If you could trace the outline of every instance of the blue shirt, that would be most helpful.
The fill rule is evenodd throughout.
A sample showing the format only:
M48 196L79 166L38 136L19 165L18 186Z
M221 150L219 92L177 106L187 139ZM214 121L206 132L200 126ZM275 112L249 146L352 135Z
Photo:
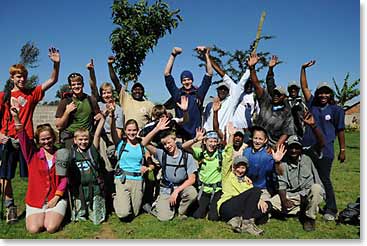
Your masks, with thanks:
M314 96L311 96L311 98L307 105L314 117L317 125L320 129L324 136L325 142L325 146L323 150L323 156L334 160L334 141L339 131L344 130L345 126L345 122L344 110L340 106L336 105L327 105L323 107L311 105L314 99ZM304 137L302 142L303 146L311 146L317 143L316 137L314 135L311 128L307 125L305 132Z
M180 102L182 94L188 96L188 112L190 116L190 120L181 126L188 135L189 139L195 138L196 133L196 128L201 127L201 106L208 91L211 84L212 76L205 75L199 88L192 87L189 93L186 93L183 88L178 88L175 83L174 78L170 75L165 77L166 86L171 96L175 102ZM180 108L176 106L175 109L176 117L180 118L183 117L183 112Z
M266 189L267 187L267 177L270 177L273 172L274 168L274 160L271 155L267 153L266 148L262 148L261 150L254 152L252 147L248 147L243 151L243 155L247 158L249 162L249 166L248 171L246 175L247 176L252 180L253 184L253 186L262 189Z
M125 148L121 155L119 158L118 163L119 167L125 171L130 172L136 172L140 173L140 169L142 165L143 160L143 156L142 151L140 144L135 145L137 146L132 146L131 144L127 143ZM142 180L142 176L134 176L126 175L126 179L133 180ZM123 142L124 141L120 141L117 147L117 152L119 155ZM120 176L115 176L116 179L120 178Z

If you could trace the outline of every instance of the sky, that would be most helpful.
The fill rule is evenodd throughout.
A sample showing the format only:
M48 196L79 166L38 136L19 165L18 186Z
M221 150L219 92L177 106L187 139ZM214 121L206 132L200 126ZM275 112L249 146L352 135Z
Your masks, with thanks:
M148 96L154 103L163 103L169 96L168 91L165 87L163 72L172 48L176 46L183 48L183 53L176 58L172 73L179 87L179 75L184 70L191 70L194 75L194 84L199 85L206 69L198 66L200 62L195 56L193 49L199 45L216 45L225 50L247 49L256 35L257 27L262 11L267 11L262 34L277 37L267 41L261 41L257 51L267 51L277 56L284 62L275 68L275 77L278 84L285 86L292 80L299 80L300 68L302 64L310 60L316 60L316 65L306 71L310 89L314 89L320 81L332 82L333 76L340 85L348 71L350 75L350 82L360 78L360 1L328 0L311 0L305 1L283 0L274 1L266 0L225 0L188 0L182 1L166 0L172 10L179 9L183 20L171 33L160 39L157 46L146 57L139 80L144 84ZM38 67L29 71L30 74L37 74L42 82L49 78L52 68L52 64L47 55L49 46L57 47L61 54L59 82L46 92L45 101L55 100L55 93L61 85L67 83L67 76L72 72L79 72L88 80L87 63L93 58L99 87L102 82L109 81L107 58L112 53L109 35L115 27L112 21L112 0L91 1L87 0L66 0L60 1L38 0L0 0L0 90L9 76L8 70L11 65L18 62L21 47L28 41L33 41L40 50ZM267 68L257 74L260 79L265 79ZM214 86L208 91L208 97L216 94ZM86 92L90 92L89 86L86 86ZM219 79L218 75L213 79Z

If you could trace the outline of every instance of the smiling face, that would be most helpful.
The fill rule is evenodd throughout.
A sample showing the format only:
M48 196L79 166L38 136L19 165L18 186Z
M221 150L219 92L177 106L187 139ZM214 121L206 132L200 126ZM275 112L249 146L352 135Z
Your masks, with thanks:
M272 100L272 104L274 105L278 105L282 104L285 98L285 95L280 93L279 91L275 90L273 93Z
M317 92L317 98L319 102L322 105L320 106L324 106L329 103L332 95L332 91L329 88L325 87L321 87Z
M42 147L47 151L49 152L54 149L53 148L55 140L53 135L50 131L46 130L39 132L38 140L40 147Z
M175 140L175 137L172 135L167 135L161 139L161 142L164 148L167 152L170 155L174 155L175 151L176 151L177 147Z
M136 124L134 123L136 122L132 122L132 123L126 125L125 128L125 133L127 137L130 142L135 141L137 136L138 130L138 128Z
M235 134L234 137L233 141L233 145L236 149L236 147L241 147L244 141L244 136L241 134Z
M217 89L217 94L219 98L221 101L225 99L229 94L229 89L227 87L223 86L222 86L218 88Z
M300 90L297 86L292 86L288 88L289 97L294 98L298 97L299 93L299 89Z
M12 76L11 75L11 80L12 80L14 84L14 88L19 89L17 90L21 90L25 89L25 85L27 80L27 75L21 74L22 73L17 73Z
M185 77L184 77L181 82L185 90L190 90L192 86L193 82L193 80L189 78Z
M302 146L298 145L300 144L294 143L288 146L287 147L287 152L290 159L295 161L298 160L299 157L302 153Z
M240 163L236 164L236 165L232 167L232 170L236 177L243 177L246 173L247 167L246 169L246 164L244 163Z
M106 87L101 90L101 94L102 98L105 103L111 103L113 100L113 92L111 87Z
M84 84L83 83L79 77L75 77L70 80L70 87L72 91L72 92L75 96L79 96L83 94L83 88Z
M218 144L218 139L214 138L208 138L204 140L204 142L206 149L208 153L212 153L216 151Z
M87 150L87 149L89 145L89 135L88 131L81 131L77 130L74 134L74 144L81 150Z
M144 95L144 90L141 86L137 86L133 88L131 92L132 94L133 99L138 100L142 100L142 99Z
M263 147L267 143L268 139L263 131L257 130L256 129L253 133L252 140L253 145L253 149L256 151Z

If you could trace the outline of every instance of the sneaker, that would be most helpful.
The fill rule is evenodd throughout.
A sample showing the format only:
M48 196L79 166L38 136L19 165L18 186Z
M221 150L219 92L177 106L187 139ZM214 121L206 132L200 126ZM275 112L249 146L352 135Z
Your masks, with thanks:
M6 220L7 224L12 224L16 223L18 219L17 216L17 207L13 205L14 206L9 206L6 210Z
M241 228L242 222L242 218L240 217L233 217L232 219L227 222L227 224L231 226L232 230L235 232L241 233L242 232Z
M315 219L307 218L306 218L304 223L303 224L303 229L308 232L316 230L315 229Z
M334 215L327 213L326 212L323 216L323 219L326 221L335 221L336 217Z
M147 203L143 205L142 208L146 213L151 213L152 207L149 203Z
M264 232L265 231L261 229L256 226L253 219L249 219L251 220L242 220L241 231L242 232L246 232L252 235L258 236L263 234Z
M188 216L184 214L181 214L180 216L179 214L177 218L180 220L187 220L188 218Z

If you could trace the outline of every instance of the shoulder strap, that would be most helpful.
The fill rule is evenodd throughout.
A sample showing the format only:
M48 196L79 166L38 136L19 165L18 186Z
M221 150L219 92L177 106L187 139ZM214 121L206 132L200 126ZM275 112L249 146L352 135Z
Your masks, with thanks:
M118 160L120 160L124 150L125 150L127 143L127 141L122 140L122 142L119 152L118 156Z
M222 147L220 147L216 150L218 151L218 156L219 166L219 170L221 170L222 166L223 158L223 154L222 156L223 151Z

